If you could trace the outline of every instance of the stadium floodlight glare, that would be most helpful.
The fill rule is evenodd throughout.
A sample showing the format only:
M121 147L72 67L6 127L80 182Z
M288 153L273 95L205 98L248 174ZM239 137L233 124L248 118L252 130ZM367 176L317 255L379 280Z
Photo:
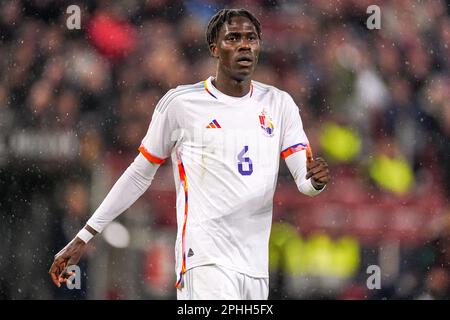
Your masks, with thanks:
M116 248L127 248L130 242L130 235L128 229L118 222L113 222L104 230L103 234L103 237L107 243Z

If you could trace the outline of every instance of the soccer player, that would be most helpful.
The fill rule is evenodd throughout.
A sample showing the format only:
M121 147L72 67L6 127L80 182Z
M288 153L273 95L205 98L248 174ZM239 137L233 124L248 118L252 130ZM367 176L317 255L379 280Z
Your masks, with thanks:
M223 9L212 17L207 28L206 37L212 57L218 61L216 75L193 85L183 85L169 91L159 102L155 109L148 131L139 148L140 153L119 179L84 227L71 242L56 255L50 271L54 283L59 287L68 277L66 266L78 263L88 241L137 200L150 185L157 169L168 157L172 157L177 197L177 238L175 247L177 299L267 299L269 290L268 279L268 245L272 219L273 198L278 174L280 157L284 159L301 193L312 196L321 192L330 179L327 163L321 158L313 159L297 106L289 94L274 87L252 80L261 47L261 27L259 21L245 9Z

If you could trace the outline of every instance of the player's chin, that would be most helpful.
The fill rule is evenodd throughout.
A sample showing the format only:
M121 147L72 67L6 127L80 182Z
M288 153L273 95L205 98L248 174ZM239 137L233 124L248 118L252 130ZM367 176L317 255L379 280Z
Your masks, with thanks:
M254 68L253 67L249 68L245 67L247 68L237 68L234 73L235 75L235 79L239 79L241 81L252 77L254 72Z

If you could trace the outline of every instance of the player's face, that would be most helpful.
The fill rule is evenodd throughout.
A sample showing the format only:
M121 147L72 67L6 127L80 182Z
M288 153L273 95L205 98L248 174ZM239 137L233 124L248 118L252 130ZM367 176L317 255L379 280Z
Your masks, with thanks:
M256 28L250 20L246 17L236 16L231 19L229 24L225 23L220 30L216 44L211 45L211 51L214 56L219 59L219 70L235 80L242 81L247 78L251 78L256 67L260 50L260 40L258 37Z

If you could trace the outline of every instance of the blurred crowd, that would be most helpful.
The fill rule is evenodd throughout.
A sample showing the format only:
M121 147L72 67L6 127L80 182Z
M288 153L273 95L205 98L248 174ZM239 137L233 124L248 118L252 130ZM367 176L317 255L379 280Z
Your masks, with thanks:
M331 164L332 182L320 197L309 199L298 194L288 170L282 165L274 206L274 230L271 240L271 297L285 299L446 299L450 298L450 63L450 1L267 0L230 1L210 0L133 0L105 1L5 0L0 2L0 229L0 298L61 299L69 298L128 299L174 298L173 246L175 239L175 196L170 162L161 167L149 191L118 220L120 228L112 230L113 236L96 239L83 260L83 289L78 292L52 288L47 272L54 254L73 236L97 207L112 185L136 155L158 100L170 89L181 84L195 83L215 74L215 61L210 58L205 39L205 29L210 17L220 8L245 7L255 14L262 23L263 48L255 79L289 92L299 106L305 130L316 154L323 155ZM367 29L367 8L374 3L381 8L381 29ZM370 290L366 284L370 264L381 268L381 289ZM81 16L81 29L69 29L67 6L79 5Z

